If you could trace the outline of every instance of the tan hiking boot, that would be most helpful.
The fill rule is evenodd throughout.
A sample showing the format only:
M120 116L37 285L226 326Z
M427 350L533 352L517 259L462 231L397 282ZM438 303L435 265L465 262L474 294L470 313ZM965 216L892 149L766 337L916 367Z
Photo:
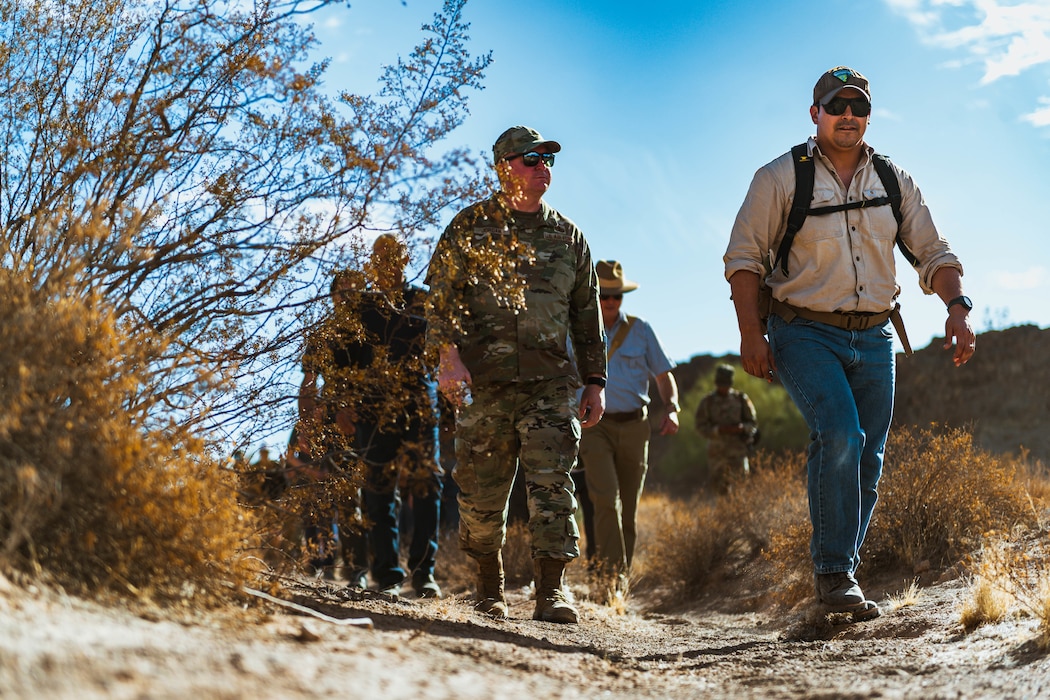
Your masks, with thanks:
M549 558L535 559L536 585L536 605L533 619L562 624L578 623L579 618L577 610L572 605L570 596L563 586L563 572L567 562Z
M475 607L477 611L496 619L505 619L508 615L508 609L504 596L504 571L501 551L492 554L475 556L478 566L477 593Z

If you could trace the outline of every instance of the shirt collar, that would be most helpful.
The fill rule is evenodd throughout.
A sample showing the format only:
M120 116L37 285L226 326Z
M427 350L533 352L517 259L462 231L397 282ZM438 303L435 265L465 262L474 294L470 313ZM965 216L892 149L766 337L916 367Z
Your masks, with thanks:
M816 154L823 155L816 141L815 136L810 136L807 141L808 153L811 158ZM871 157L875 152L873 148L865 142L861 145L866 155L866 160L870 161Z

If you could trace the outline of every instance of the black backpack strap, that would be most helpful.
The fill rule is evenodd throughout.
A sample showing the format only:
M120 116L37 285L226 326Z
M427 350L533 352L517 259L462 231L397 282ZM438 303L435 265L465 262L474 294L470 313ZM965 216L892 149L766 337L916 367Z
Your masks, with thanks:
M787 263L788 255L795 236L804 223L810 209L815 177L815 165L808 152L808 142L794 146L791 151L795 174L795 191L791 209L788 214L786 231L778 248L776 258L773 262L773 268L779 263L784 274L788 274Z
M815 164L808 152L808 145L804 143L791 148L796 183L794 196L787 220L787 226L773 263L774 268L779 264L784 274L788 274L788 255L796 235L803 225L808 215L822 215L860 208L890 204L898 229L895 241L905 259L915 268L921 264L901 238L899 232L903 219L901 208L902 196L898 179L893 171L888 156L875 153L872 158L873 165L887 193L886 197L810 209L815 178Z
M903 221L901 209L901 193L899 181L892 169L889 158L881 154L874 154L872 158L873 165L888 195L893 214L898 224L898 232L895 240L903 256L914 267L918 267L920 263L916 256L910 251L900 236L899 231Z

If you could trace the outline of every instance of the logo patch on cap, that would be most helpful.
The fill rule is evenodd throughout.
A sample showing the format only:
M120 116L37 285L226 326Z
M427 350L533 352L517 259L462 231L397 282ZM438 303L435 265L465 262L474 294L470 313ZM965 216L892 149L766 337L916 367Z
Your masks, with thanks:
M854 75L854 72L850 69L841 69L832 73L833 76L837 78L844 83L846 83L850 77Z

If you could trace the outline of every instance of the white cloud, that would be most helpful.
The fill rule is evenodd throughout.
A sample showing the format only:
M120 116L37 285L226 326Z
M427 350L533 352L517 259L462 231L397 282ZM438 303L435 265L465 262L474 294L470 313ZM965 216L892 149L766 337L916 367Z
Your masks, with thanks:
M1050 0L1029 0L1018 2L999 0L886 0L888 5L912 23L926 42L946 48L965 50L984 64L983 85L1005 76L1017 75L1030 68L1050 62Z
M1050 97L1042 97L1039 101L1042 106L1034 111L1028 114L1022 116L1022 120L1027 121L1037 127L1050 126Z
M1006 291L1028 291L1044 287L1048 284L1048 278L1047 269L1041 266L1035 266L1019 272L1007 271L1000 271L993 274L994 281L1000 288Z
M1015 76L1039 66L1050 66L1050 0L884 0L890 8L907 19L915 28L923 41L947 49L964 52L964 56L949 59L944 65L954 67L975 63L984 66L980 85L987 85L1005 77ZM1050 126L1050 109L1042 98L1043 107L1021 118L1037 126Z

